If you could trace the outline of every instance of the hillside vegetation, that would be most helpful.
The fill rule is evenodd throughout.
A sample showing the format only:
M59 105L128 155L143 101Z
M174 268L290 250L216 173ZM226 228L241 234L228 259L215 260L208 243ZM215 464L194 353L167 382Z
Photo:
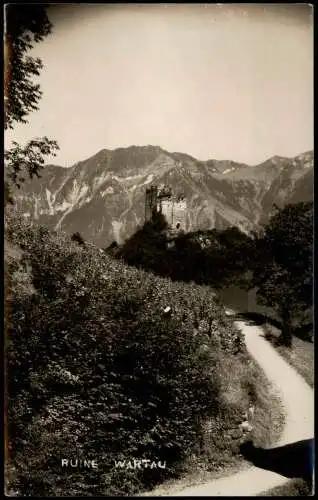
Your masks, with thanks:
M120 261L115 261L96 248L83 245L63 233L51 232L44 227L29 225L18 217L11 215L6 220L5 290L8 436L7 447L7 492L27 496L80 496L132 494L180 473L191 456L206 457L211 471L217 469L239 453L238 447L244 437L237 430L243 414L252 400L256 407L256 436L260 442L273 438L273 412L279 413L275 404L271 410L271 392L261 372L249 359L240 333L235 330L208 287L171 281L127 266ZM114 467L115 460L129 460L133 458L166 461L166 469L156 467L133 470L121 470ZM98 469L62 469L61 459L97 459Z
M302 202L292 205L288 205L281 209L274 207L269 222L257 232L247 235L243 233L236 227L220 230L214 229L184 234L170 239L163 215L159 214L153 221L147 223L121 246L111 246L105 251L125 260L128 264L151 271L174 280L190 281L220 289L235 285L247 290L256 289L256 297L258 305L267 308L275 319L280 319L282 333L279 341L288 347L292 347L292 334L301 336L307 340L312 337L313 269L313 202Z

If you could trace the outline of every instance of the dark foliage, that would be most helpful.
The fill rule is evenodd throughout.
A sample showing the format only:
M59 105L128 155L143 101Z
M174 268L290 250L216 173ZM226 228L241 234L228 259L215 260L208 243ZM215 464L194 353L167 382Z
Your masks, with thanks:
M27 117L29 113L38 109L38 104L42 95L39 84L34 82L34 77L38 77L43 66L42 61L38 58L30 57L27 54L35 44L41 41L51 33L52 26L47 16L45 7L37 5L8 4L5 9L5 22L6 74L5 89L6 93L5 104L5 128L13 128L14 122L18 122L27 123Z
M250 269L254 253L254 240L233 227L222 231L215 230L201 231L170 237L163 219L158 221L148 222L116 251L116 256L122 258L129 264L141 268L150 270L162 276L168 277L173 280L189 282L193 281L199 284L211 285L215 287L225 286L233 281L244 285L246 272Z
M52 26L47 16L46 7L38 5L7 4L5 10L5 63L4 67L5 79L4 85L5 95L4 117L5 129L13 129L15 123L28 123L27 117L30 113L39 109L38 105L42 95L40 86L35 80L43 67L42 61L29 55L29 53L35 44L40 42L51 33ZM31 140L23 147L14 141L12 146L5 154L5 170L8 190L19 186L25 179L23 174L27 174L31 179L35 174L39 178L39 171L43 168L45 156L54 155L58 147L56 141L44 137Z
M287 206L281 210L274 207L273 214L269 222L262 231L248 236L233 227L223 230L198 231L173 238L173 245L168 232L162 227L156 228L155 224L148 223L113 254L131 265L150 270L160 275L169 277L174 280L210 285L214 288L219 288L234 284L246 289L257 287L258 291L257 295L260 303L275 309L282 322L281 343L290 347L293 335L302 331L306 332L312 323L311 315L313 288L313 202L307 202Z
M282 320L282 333L280 341L287 347L291 347L294 329L301 330L306 323L310 323L311 310L313 301L313 202L308 202L285 206L281 211L278 207L257 242L257 257L252 282L258 289L258 296L261 302L275 309Z
M96 249L79 245L63 234L50 232L43 227L29 226L18 218L11 217L7 229L7 240L23 249L23 257L19 260L9 258L7 263L9 283L6 293L12 303L8 337L7 360L8 367L10 462L15 471L12 488L27 496L131 494L177 473L182 462L196 446L205 420L211 418L217 434L210 446L215 456L222 440L222 421L227 422L239 414L247 403L247 379L242 377L245 352L241 334L233 329L207 287L173 282L126 266L103 255ZM167 469L153 469L122 471L114 467L114 460L135 458L167 461ZM62 458L98 458L99 468L64 474L60 467ZM235 391L241 391L238 401L227 401L222 382L227 379L226 391L235 382ZM226 379L221 374L224 360L237 370L237 378Z
M14 140L10 149L5 151L4 155L6 171L5 171L8 182L7 185L9 190L9 184L18 188L20 188L21 184L28 178L32 179L35 176L39 178L40 176L39 172L44 167L45 161L45 156L54 155L54 151L58 149L56 141L43 137L44 138L30 140L26 145L22 147Z
M78 244L83 246L84 244L85 246L85 241L81 234L79 232L75 232L71 237L71 240L78 243Z

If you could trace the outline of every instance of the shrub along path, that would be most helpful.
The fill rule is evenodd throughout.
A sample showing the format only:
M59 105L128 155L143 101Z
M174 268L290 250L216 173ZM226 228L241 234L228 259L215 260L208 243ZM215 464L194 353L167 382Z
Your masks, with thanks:
M308 458L309 446L314 434L314 396L313 391L300 375L285 361L265 339L262 328L244 321L236 321L235 326L243 331L248 351L264 371L269 379L275 386L279 392L286 414L286 421L283 434L275 447L267 450L261 450L251 447L245 455L250 462L259 464L238 473L199 485L184 488L181 484L167 490L161 487L147 493L147 496L254 496L272 488L284 485L288 482L290 477L304 476L304 471L292 470L298 467L304 467L304 463Z

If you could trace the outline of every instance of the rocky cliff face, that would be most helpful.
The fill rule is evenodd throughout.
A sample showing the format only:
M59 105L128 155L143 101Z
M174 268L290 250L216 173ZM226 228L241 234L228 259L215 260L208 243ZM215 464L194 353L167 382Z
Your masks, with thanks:
M214 227L223 228L233 225L248 232L267 220L274 203L280 205L313 199L313 152L308 152L293 158L274 157L257 166L250 166L230 161L211 160L203 162L183 153L170 153L157 146L132 147L113 150L102 150L92 157L79 163L68 169L52 165L45 167L41 174L41 178L26 182L16 195L16 208L27 217L34 219L52 228L59 228L69 233L80 232L84 238L102 247L106 247L114 240L120 243L144 223L146 188L153 184L168 184L176 194L184 194L187 200L187 231Z

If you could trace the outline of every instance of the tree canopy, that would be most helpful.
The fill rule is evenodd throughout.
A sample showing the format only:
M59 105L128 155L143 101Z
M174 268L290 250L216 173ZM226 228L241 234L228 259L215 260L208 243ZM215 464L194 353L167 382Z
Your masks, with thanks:
M42 92L39 84L36 80L43 66L42 59L29 55L35 44L40 42L51 33L52 25L47 15L46 7L38 4L25 5L17 4L8 4L5 10L5 38L4 91L5 95L4 118L5 130L12 129L16 123L28 124L28 114L39 109L39 102L42 96ZM5 152L6 182L20 188L20 182L26 179L20 174L27 172L31 178L38 173L43 166L45 156L54 155L58 147L56 141L45 137L34 139L28 142L25 147L21 147L17 142L13 142L12 147Z
M254 270L253 285L258 288L258 296L261 302L271 307L275 308L283 321L283 333L282 338L287 345L291 345L292 326L292 319L305 314L311 309L313 297L313 202L303 202L298 204L288 205L281 210L277 208L264 231L263 236L259 239L257 265Z
M41 59L30 56L29 51L33 48L34 44L42 41L45 37L51 33L52 25L48 18L46 10L43 6L37 5L30 5L10 4L6 6L5 15L5 40L6 50L5 73L5 129L9 128L13 128L15 122L28 123L27 117L29 113L38 109L38 104L43 92L40 89L40 85L33 80L34 77L38 77L43 66Z

